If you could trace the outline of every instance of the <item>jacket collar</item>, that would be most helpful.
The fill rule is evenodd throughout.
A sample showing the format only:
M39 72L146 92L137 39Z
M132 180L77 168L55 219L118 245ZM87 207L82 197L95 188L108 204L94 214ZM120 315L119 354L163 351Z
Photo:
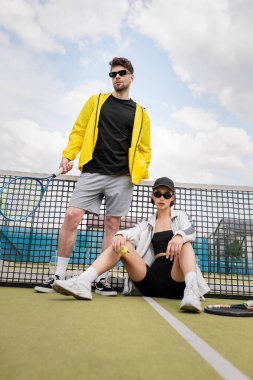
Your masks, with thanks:
M148 222L154 229L156 220L157 214L157 213L153 214L148 218ZM171 208L171 219L172 219L176 218L179 214L179 210L175 210L174 208Z
M102 98L104 101L111 95L112 95L113 92L110 92L106 93L102 93L100 94ZM144 107L142 107L139 103L135 102L136 103L136 107L139 107L144 109Z

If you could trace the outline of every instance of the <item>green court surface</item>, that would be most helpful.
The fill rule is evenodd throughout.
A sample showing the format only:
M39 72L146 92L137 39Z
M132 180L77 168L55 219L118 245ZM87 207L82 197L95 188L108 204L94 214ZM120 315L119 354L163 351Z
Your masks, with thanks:
M1 323L0 335L1 345L0 360L1 380L49 380L53 379L62 380L78 379L93 380L163 380L220 379L224 378L173 328L143 297L127 297L120 295L116 297L105 297L94 294L93 301L78 301L71 297L65 297L58 294L35 294L32 289L0 287ZM179 312L179 300L154 299L154 300L180 322L181 322L242 373L238 379L253 379L252 343L253 339L253 318L242 318L216 316L204 313L192 314ZM222 303L238 303L238 301L210 299L205 300L204 305Z

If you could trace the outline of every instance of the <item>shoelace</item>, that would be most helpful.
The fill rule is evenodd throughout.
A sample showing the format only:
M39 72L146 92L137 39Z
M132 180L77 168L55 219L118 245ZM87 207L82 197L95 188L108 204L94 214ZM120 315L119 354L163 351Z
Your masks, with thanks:
M204 298L199 292L197 288L189 287L191 288L186 288L185 291L186 295L190 294L188 293L192 294L192 293L202 301L205 300Z
M102 280L100 281L102 285L106 288L111 288L110 284L106 281L108 280Z
M74 277L71 277L68 281L73 284L75 285L79 284L78 277L76 276L72 276Z
M77 289L82 290L83 290L84 284L82 284L82 283L77 275L76 275L72 277L68 280L71 286L75 286Z
M59 279L59 278L55 276L51 276L47 278L44 282L44 284L50 284L54 282L55 280Z

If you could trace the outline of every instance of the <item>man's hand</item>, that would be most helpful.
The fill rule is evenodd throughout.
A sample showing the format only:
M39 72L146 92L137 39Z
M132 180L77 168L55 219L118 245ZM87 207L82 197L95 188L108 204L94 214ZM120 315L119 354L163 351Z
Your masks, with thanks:
M60 166L58 167L63 168L63 173L61 174L65 174L70 171L73 167L73 163L68 159L64 157L63 157L60 163Z
M121 248L125 246L126 245L126 241L123 235L115 235L112 242L112 247L115 253L120 254L121 252L120 253Z
M173 258L179 255L181 251L183 244L183 239L181 235L177 235L173 237L168 244L166 252L166 258L172 260L173 260Z

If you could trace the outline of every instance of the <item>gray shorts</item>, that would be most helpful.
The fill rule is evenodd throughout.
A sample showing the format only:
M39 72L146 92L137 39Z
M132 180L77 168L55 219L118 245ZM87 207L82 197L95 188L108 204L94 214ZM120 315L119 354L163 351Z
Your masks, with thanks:
M104 197L105 197L106 213L107 216L127 216L131 203L134 186L131 181L131 177L127 175L115 176L107 175L103 175L96 173L82 173L77 182L70 201L69 206L79 208L91 213L99 214L101 204Z

